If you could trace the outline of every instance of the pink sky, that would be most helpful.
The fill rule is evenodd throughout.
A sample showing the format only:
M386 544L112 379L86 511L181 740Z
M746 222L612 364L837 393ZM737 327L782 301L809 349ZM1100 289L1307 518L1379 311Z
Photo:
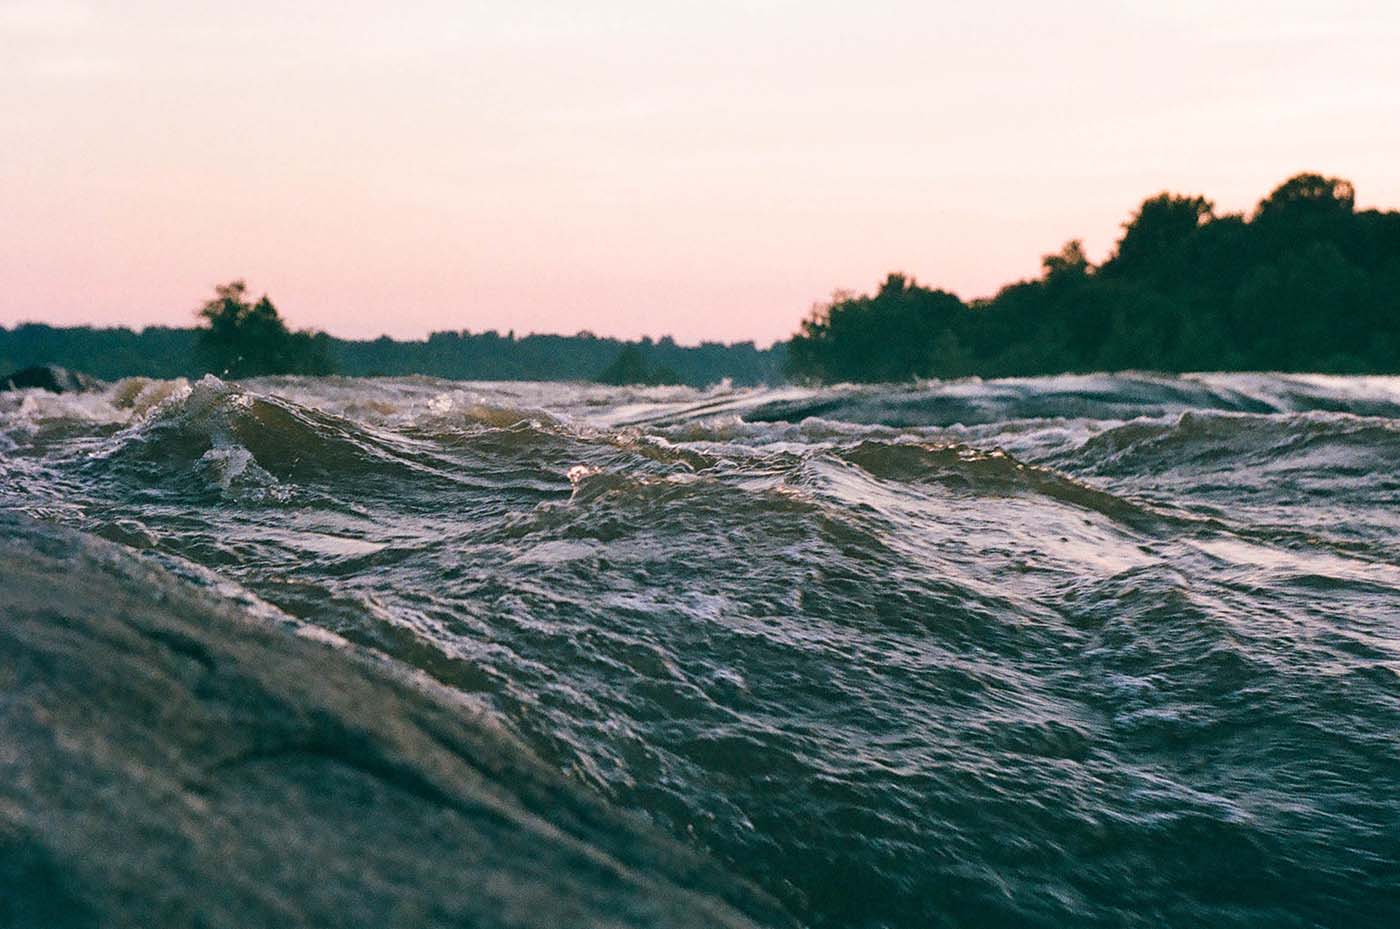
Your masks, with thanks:
M1276 0L1040 3L828 2L821 0L414 2L245 2L212 12L174 0L0 0L0 323L185 324L215 283L239 276L271 296L291 323L350 337L419 337L434 329L487 328L769 342L788 335L811 306L838 288L866 290L895 268L972 298L1036 271L1040 255L1077 236L1100 259L1142 198L1163 188L1210 195L1222 210L1245 210L1289 174L1312 169L1353 179L1362 206L1400 206L1400 4Z

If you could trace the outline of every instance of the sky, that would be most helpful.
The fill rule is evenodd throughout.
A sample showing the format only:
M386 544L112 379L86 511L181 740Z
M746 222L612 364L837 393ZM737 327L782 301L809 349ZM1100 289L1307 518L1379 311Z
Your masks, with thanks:
M161 0L0 0L0 324L188 325L214 285L238 277L270 295L290 324L348 337L419 337L443 329L671 336L682 342L784 339L812 307L840 289L866 291L895 269L972 299L1037 272L1040 256L1077 237L1095 261L1106 255L1135 206L1161 189L1209 195L1221 211L1247 211L1284 178L1307 169L1352 179L1362 207L1400 208L1400 3L1266 0L904 2L800 0L523 0L194 4Z

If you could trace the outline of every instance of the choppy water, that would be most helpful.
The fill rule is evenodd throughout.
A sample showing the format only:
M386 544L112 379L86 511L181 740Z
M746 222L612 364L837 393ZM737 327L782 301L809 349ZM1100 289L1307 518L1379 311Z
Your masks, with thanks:
M618 808L630 809L772 895L806 927L1071 926L1384 926L1400 924L1400 379L1242 376L1100 376L870 388L695 391L399 380L124 381L95 396L0 395L0 504L132 547L199 584L259 597L290 615L387 654L482 702L541 759Z

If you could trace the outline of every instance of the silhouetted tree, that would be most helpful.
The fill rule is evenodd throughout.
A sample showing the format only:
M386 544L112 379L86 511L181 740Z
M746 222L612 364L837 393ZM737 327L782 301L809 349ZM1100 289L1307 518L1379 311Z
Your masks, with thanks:
M1083 250L1082 240L1071 240L1064 245L1058 253L1042 256L1042 268L1047 282L1071 279L1077 282L1088 275L1093 270Z
M1184 271L1186 246L1202 226L1214 218L1214 205L1203 196L1180 196L1164 192L1146 200L1128 222L1113 254L1099 270L1107 276L1127 276L1162 275L1165 270L1174 278Z
M458 379L590 380L609 364L627 343L586 333L571 336L533 334L510 341L495 333L461 332L435 333L425 340L396 340L386 337L363 341L342 340L319 334L313 337L339 373L351 376L386 376L419 374ZM223 373L230 365L195 348L207 329L150 327L138 332L127 329L58 328L40 324L24 324L10 329L0 326L0 372L51 362L107 380L136 375L165 378L198 376L208 370ZM686 384L702 387L727 378L740 386L781 381L787 343L760 350L753 343L681 345L664 338L646 348L648 362L669 371ZM234 302L247 303L246 292Z
M1308 213L1328 215L1340 215L1353 213L1356 193L1350 181L1309 173L1304 173L1295 176L1281 184L1260 203L1255 214L1256 219L1291 215L1295 217Z
M333 371L328 351L328 339L322 334L289 331L266 294L255 303L248 302L246 285L241 279L216 287L215 296L196 312L208 325L200 331L196 347L202 361L215 373L236 378L281 374L324 375Z
M828 304L816 307L802 325L801 334L789 345L789 368L796 375L827 381L902 380L930 373L930 366L963 368L965 359L959 331L966 321L966 307L954 294L928 289L902 274L890 274L873 297L858 297L838 292ZM889 338L891 333L899 333L899 338Z
M683 383L674 370L666 366L649 364L641 346L629 343L623 347L614 360L594 378L597 383L613 385L669 385ZM649 339L643 341L643 345L650 348L651 344Z
M1400 370L1400 212L1355 211L1355 190L1349 181L1309 173L1290 178L1265 197L1249 219L1239 215L1218 216L1205 196L1162 193L1146 199L1130 219L1109 259L1095 268L1077 239L1043 258L1040 278L1007 285L992 298L965 306L951 294L923 288L901 275L891 275L871 297L844 293L809 316L788 346L788 371L795 377L826 381L902 380L919 375L1025 375L1126 368L1165 370L1277 369L1351 372Z

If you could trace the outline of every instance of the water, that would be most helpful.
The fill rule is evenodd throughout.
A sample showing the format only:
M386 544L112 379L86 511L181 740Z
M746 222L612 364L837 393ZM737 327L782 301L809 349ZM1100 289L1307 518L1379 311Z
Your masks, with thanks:
M97 396L0 396L0 497L4 507L114 541L221 597L250 599L412 667L479 704L535 757L614 809L635 811L734 877L758 886L804 927L1081 926L1389 926L1400 913L1400 379L1215 375L1187 377L1101 376L863 388L736 390L342 379L117 383Z

